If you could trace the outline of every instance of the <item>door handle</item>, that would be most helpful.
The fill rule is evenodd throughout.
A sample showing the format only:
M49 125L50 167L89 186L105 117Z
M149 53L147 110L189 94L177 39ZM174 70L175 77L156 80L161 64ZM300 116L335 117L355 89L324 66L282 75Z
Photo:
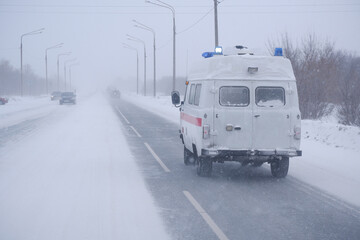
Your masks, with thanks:
M255 119L256 118L260 117L260 115L254 115Z

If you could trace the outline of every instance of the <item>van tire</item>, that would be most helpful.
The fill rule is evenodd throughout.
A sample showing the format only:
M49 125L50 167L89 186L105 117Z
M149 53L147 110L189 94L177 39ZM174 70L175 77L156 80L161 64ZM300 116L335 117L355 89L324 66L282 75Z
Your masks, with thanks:
M288 172L289 166L289 157L282 157L281 159L277 159L272 162L271 163L271 170L272 176L278 178L282 178L286 177Z
M195 160L194 154L190 151L184 146L184 164L187 165L194 165L196 161Z
M197 160L197 175L202 176L209 177L211 175L212 169L212 161L208 158L202 157L198 157Z

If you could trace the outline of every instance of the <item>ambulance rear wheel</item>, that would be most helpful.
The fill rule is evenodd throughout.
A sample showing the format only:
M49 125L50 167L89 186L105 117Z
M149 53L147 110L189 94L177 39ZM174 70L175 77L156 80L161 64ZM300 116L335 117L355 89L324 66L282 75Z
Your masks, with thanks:
M184 164L187 165L194 165L195 161L195 159L194 154L190 151L184 146Z
M211 175L212 169L212 162L209 158L199 157L198 156L197 163L197 175L201 176L205 176L207 177Z
M289 166L289 157L283 157L280 159L275 160L270 164L271 166L271 170L272 176L278 178L282 178L286 177L288 172Z

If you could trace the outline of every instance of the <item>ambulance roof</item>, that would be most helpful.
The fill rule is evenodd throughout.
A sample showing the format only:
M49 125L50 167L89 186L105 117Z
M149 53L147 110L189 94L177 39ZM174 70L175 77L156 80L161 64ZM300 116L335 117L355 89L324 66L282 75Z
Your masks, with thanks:
M283 57L276 56L256 56L247 54L247 55L216 56L209 58L205 58L193 65L189 72L188 77L189 80L208 80L212 79L245 80L286 80L295 81L295 77L293 71L292 66L289 60ZM257 68L257 71L253 73L249 72L248 68Z

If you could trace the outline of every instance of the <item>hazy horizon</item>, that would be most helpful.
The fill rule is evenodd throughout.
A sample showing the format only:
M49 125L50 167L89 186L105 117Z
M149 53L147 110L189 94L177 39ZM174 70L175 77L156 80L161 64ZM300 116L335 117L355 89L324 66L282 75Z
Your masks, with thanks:
M151 33L135 27L132 21L134 19L154 29L156 33L157 59L157 81L165 76L172 76L172 15L170 10L149 4L142 0L124 1L90 1L78 0L70 1L46 0L32 1L6 1L0 0L0 23L2 35L0 39L0 60L7 60L16 68L20 68L20 35L41 28L46 28L42 34L23 37L23 65L29 65L39 77L45 76L45 49L59 43L64 43L63 48L48 51L48 68L49 76L55 76L57 54L65 52L73 52L70 57L61 57L60 64L62 70L64 61L76 57L81 64L73 70L74 77L78 80L77 84L97 86L123 79L125 81L136 78L136 52L123 48L122 42L138 48L139 53L140 83L143 78L143 45L127 40L126 34L133 35L145 41L147 50L147 74L148 84L151 84L153 77L153 37ZM249 1L224 0L218 5L219 45L226 46L241 44L261 53L267 53L266 45L269 40L278 38L286 32L292 40L299 42L307 35L315 34L321 42L329 41L334 42L336 49L359 53L360 32L354 27L360 22L360 3L356 1L287 1L277 1L269 3L263 0ZM186 76L187 66L201 57L203 51L212 51L214 47L214 17L212 0L180 1L170 0L166 2L174 7L176 12L176 76Z

